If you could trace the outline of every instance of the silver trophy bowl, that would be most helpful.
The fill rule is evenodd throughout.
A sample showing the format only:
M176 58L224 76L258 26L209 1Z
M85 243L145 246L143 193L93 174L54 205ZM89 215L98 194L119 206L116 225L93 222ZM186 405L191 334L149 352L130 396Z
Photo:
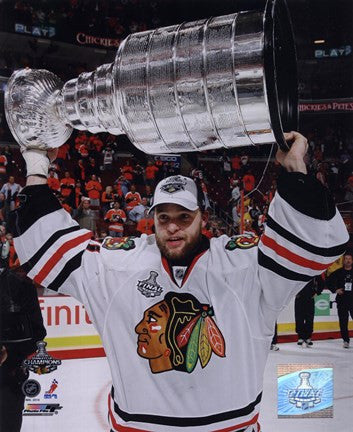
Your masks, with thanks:
M115 135L126 134L132 143L143 152L154 154L197 151L272 143L276 142L282 150L288 148L282 132L298 129L298 107L296 57L291 22L285 0L268 0L264 10L247 11L185 23L129 35L120 45L113 63L100 66L94 72L84 73L64 84L49 71L26 69L15 71L9 81L5 96L5 110L8 123L14 137L22 147L48 149L58 147L68 139L73 128L94 133L109 132Z

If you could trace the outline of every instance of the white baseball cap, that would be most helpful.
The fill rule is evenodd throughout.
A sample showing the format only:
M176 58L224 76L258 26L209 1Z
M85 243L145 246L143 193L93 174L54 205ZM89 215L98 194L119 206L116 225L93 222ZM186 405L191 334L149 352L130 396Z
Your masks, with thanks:
M198 192L196 184L191 178L178 175L174 176L168 177L160 181L157 185L154 193L153 204L149 211L150 213L158 204L177 204L191 211L195 211L200 207L198 201Z

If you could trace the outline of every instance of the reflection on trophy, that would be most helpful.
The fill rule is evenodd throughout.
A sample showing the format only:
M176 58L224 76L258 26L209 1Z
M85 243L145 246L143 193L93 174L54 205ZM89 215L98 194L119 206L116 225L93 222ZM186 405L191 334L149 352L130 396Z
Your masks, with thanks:
M5 97L5 107L8 124L17 142L23 147L48 149L58 147L66 141L74 128L94 133L109 132L116 135L125 134L135 146L146 153L155 154L226 148L277 142L282 149L288 148L282 131L297 130L297 86L295 50L289 14L284 0L268 0L264 11L246 11L157 29L129 35L120 45L113 63L100 66L93 72L85 73L63 84L53 73L43 70L22 69L15 72L9 81Z

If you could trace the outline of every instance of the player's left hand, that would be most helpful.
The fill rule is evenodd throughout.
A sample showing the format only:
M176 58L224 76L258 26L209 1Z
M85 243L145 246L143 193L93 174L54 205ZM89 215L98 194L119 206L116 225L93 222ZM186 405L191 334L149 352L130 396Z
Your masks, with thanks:
M288 152L285 152L279 149L277 152L276 157L277 161L289 172L299 172L307 174L306 165L304 161L305 154L307 153L308 145L307 139L302 135L297 132L293 131L288 133L284 133L284 136L287 142L292 142L291 146Z

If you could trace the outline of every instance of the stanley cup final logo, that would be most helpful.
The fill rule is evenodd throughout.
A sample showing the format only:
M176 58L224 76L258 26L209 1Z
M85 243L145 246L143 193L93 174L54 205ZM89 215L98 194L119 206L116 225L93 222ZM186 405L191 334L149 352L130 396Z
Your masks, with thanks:
M317 389L315 389L311 386L309 381L311 374L308 372L303 372L299 373L300 383L297 388L288 392L288 396L289 402L296 405L296 407L305 410L313 407L321 402L321 398L320 398L322 391Z
M277 366L278 380L277 411L278 418L332 418L333 416L333 369L331 365L309 364L282 364Z

